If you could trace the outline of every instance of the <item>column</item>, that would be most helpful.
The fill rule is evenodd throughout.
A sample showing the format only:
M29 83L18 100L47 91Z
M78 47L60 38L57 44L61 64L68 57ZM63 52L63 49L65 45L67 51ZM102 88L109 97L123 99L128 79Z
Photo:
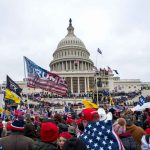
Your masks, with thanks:
M67 69L68 71L68 66L67 65L68 65L66 60L66 71Z
M78 69L77 70L79 71L80 60L78 63Z
M60 63L58 63L58 69L60 72Z
M89 70L89 64L87 62L87 70Z
M70 70L72 70L71 60L70 63Z
M83 61L82 64L82 72L84 70L83 65Z
M71 76L71 93L73 93L73 78Z
M58 63L56 63L56 69L58 72Z
M78 95L80 92L80 82L79 81L80 77L78 77Z
M61 62L61 71L63 71L63 62Z
M56 65L55 63L55 72L57 70Z
M89 77L87 77L87 88L89 92Z
M87 88L86 81L86 77L84 77L85 89L85 93L88 91L86 90Z

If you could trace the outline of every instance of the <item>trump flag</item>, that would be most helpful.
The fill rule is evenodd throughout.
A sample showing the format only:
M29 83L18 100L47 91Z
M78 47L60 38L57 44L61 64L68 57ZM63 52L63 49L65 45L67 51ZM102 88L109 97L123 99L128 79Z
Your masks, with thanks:
M65 95L67 94L67 90L68 90L66 81L58 75L48 71L44 69L37 65L29 59L26 57L24 57L26 64L27 68L27 72L28 76L27 79L27 86L33 88L41 88L41 89L49 91L55 93L59 95Z

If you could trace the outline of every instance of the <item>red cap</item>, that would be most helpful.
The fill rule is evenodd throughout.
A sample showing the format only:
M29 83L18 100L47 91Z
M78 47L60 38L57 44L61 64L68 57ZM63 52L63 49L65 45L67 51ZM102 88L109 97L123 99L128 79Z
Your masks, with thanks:
M41 137L41 141L46 142L52 142L56 141L59 135L59 130L57 126L53 123L49 122L45 122L41 124L41 129L40 133Z
M63 137L63 138L67 139L67 140L72 138L72 135L68 132L64 132L60 133L59 137Z
M75 122L76 121L70 118L69 117L66 121L66 123L69 125L73 125L71 124Z
M82 120L93 121L93 116L94 114L98 114L98 113L95 109L91 108L85 108L87 109L83 109L81 114L82 114L81 118Z
M76 123L78 126L81 122L82 124L82 119L80 117L77 121L76 119Z

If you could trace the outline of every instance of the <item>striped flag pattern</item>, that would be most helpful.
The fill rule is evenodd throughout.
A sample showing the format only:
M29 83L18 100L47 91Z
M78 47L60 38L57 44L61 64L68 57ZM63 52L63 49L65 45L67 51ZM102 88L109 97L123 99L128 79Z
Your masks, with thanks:
M33 88L40 88L44 90L52 92L62 96L67 94L67 90L68 90L67 84L65 80L56 74L50 72L44 69L37 65L29 59L26 57L24 57L26 63L28 76L27 79L27 86Z

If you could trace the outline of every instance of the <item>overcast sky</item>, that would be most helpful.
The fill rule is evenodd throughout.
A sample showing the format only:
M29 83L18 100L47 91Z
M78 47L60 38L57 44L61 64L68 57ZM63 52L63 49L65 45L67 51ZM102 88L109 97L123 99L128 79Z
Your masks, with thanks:
M150 0L73 0L0 0L0 84L5 80L7 73L14 81L23 80L24 76L24 69L23 56L26 56L37 64L46 69L49 70L49 64L52 59L52 55L56 48L60 40L64 38L67 33L67 29L69 22L69 18L72 18L72 23L75 29L75 33L84 43L91 55L90 57L96 64L96 56L98 57L97 66L103 68L108 66L113 69L117 69L122 80L123 79L141 79L141 81L150 81L150 39ZM103 56L97 54L97 48L100 48L103 53Z

